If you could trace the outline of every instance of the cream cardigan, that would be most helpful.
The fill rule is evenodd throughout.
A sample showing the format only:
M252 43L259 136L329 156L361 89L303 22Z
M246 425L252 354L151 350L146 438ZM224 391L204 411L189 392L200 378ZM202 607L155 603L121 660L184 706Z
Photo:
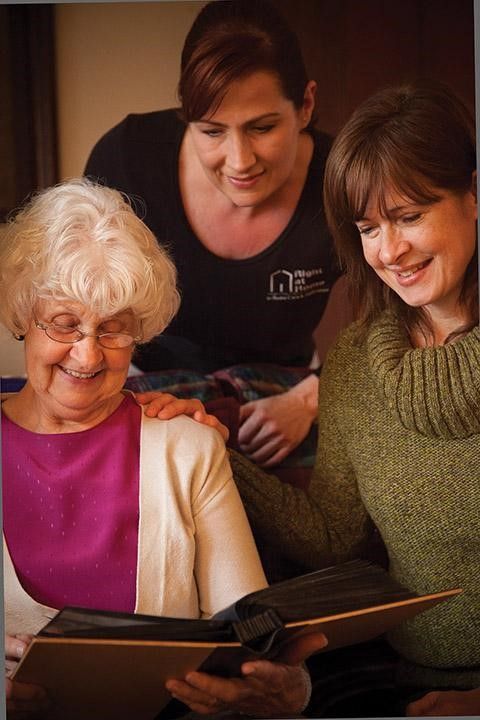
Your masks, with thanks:
M243 595L265 586L266 582L247 519L232 477L223 442L215 431L182 415L166 422L142 416L140 451L140 484L138 545L135 613L193 618L211 615L230 604ZM20 585L4 538L5 630L10 634L22 632L37 633L57 611L35 602Z

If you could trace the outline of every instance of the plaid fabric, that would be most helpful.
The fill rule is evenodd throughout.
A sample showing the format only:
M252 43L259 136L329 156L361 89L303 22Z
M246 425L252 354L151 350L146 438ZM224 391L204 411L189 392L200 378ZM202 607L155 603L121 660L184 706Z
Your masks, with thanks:
M124 386L134 392L156 391L167 392L180 398L197 398L205 403L225 396L213 377L200 374L190 370L166 370L158 372L150 372L128 378Z
M27 379L23 377L6 377L0 377L0 392L4 393L8 393L17 392L23 387Z
M214 372L213 376L223 389L225 395L235 395L241 404L262 398L282 393L291 388L311 373L310 369L303 367L286 367L269 364L239 364Z

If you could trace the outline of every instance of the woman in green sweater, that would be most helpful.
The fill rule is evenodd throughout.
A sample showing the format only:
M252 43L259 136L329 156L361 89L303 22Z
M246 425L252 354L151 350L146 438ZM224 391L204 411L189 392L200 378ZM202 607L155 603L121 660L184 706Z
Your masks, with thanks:
M319 411L319 438L315 469L308 494L250 467L241 457L234 457L234 474L252 523L293 560L311 568L361 555L376 525L387 548L390 574L414 591L426 593L460 585L463 594L397 628L387 638L400 657L396 683L405 701L407 715L480 715L480 332L478 324L477 220L474 126L467 108L442 85L417 85L383 90L360 106L337 137L326 165L325 194L327 217L348 277L358 320L343 333L330 354L322 372Z

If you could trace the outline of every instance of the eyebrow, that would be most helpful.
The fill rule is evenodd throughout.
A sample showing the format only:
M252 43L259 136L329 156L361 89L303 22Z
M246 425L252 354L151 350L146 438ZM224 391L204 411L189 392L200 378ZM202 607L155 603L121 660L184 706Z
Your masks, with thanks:
M269 119L278 119L282 114L278 112L274 112L270 113L267 113L248 120L242 125L248 125L263 121ZM194 122L198 123L207 124L223 128L228 126L223 123L214 120L204 119L203 118Z
M66 314L77 315L77 310L73 309L67 305L61 305L48 312L49 315L55 316L61 314Z
M413 207L425 207L431 204L430 202L426 203L412 202L407 204L403 205L394 206L387 208L386 213L381 216L386 217L390 216L395 213L403 211ZM369 220L369 216L365 216L358 218L353 222L360 222Z
M52 311L46 314L54 320L58 315L70 315L74 316L78 321L79 319L78 313L74 310L65 305L61 305L59 308ZM128 310L124 310L119 313L99 320L98 326L110 321L115 320L125 322L129 317L133 317L128 312Z

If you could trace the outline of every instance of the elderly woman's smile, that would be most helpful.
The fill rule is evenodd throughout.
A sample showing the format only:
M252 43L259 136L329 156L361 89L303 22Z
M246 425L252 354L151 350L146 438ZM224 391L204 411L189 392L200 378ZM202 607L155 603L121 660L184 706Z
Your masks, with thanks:
M58 365L62 370L73 377L80 379L87 380L85 379L90 379L98 375L101 370L94 372L89 373L76 371L72 369Z
M82 427L97 423L110 414L122 400L121 390L126 378L136 335L136 324L131 312L126 311L109 317L101 317L80 303L53 299L37 301L35 314L25 338L26 366L32 392L32 405L40 427L47 432L51 422L56 429L65 422L81 423Z

